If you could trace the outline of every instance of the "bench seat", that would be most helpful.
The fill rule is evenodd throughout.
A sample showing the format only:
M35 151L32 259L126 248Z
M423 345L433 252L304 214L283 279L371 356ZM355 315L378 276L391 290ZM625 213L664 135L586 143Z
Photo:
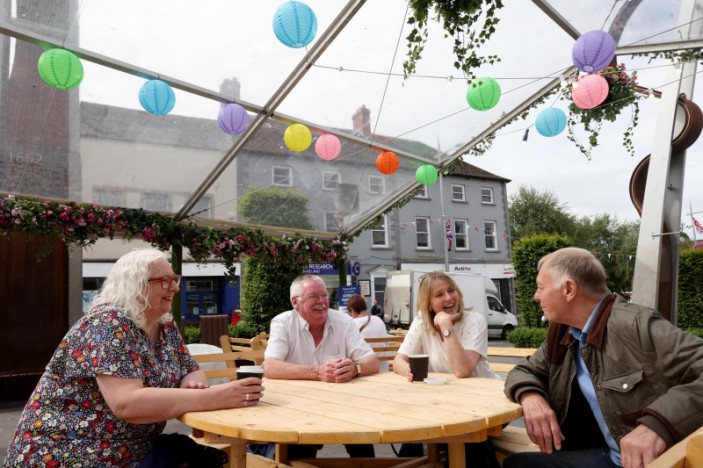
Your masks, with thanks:
M501 463L508 456L516 453L525 452L535 452L539 451L539 447L530 440L526 432L525 428L509 425L503 429L502 435L489 437L495 448L497 457Z

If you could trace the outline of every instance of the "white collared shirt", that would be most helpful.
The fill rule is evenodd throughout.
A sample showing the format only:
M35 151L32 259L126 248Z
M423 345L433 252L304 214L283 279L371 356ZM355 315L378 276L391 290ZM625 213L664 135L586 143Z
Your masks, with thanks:
M324 325L323 338L316 348L313 337L309 330L309 323L301 317L297 310L293 309L277 315L271 322L270 334L265 353L265 359L273 358L292 363L304 365L320 365L332 358L347 357L356 362L374 353L369 344L365 342L353 320L349 316L334 309L329 309L328 317Z

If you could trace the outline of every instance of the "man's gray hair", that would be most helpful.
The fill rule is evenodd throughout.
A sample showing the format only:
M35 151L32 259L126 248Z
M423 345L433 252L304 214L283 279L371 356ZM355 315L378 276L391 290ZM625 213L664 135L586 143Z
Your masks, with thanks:
M160 259L169 260L164 252L151 248L144 249L136 249L120 257L114 265L100 291L96 294L91 303L91 309L100 304L105 304L122 309L127 317L134 321L137 326L143 329L146 322L144 311L147 305L148 285L147 281L150 277L151 266ZM165 322L172 320L171 314L166 314L159 320Z
M290 287L290 295L291 299L297 296L302 296L304 291L304 284L309 281L315 281L319 283L326 288L326 284L322 278L316 275L302 275L295 278L292 283Z
M592 297L600 297L610 292L606 283L606 272L604 267L592 253L585 249L574 247L566 247L558 250L542 257L538 263L538 271L544 267L548 268L548 272L554 282L554 288L561 288L568 279L573 280L586 295Z

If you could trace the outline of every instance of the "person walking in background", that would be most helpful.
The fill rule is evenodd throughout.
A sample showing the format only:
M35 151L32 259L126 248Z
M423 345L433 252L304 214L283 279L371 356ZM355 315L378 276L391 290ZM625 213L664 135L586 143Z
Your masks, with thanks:
M379 317L367 314L367 304L365 300L362 296L354 294L348 299L347 308L350 313L352 318L357 326L359 327L359 331L364 338L382 338L388 336L387 330L385 324ZM386 373L389 369L389 363L386 361L381 361L379 370ZM385 346L385 343L381 343L380 346Z
M5 467L48 466L177 466L184 463L193 466L220 466L228 460L224 452L197 444L185 435L162 434L166 421L187 412L256 406L264 391L260 379L252 378L210 387L205 376L187 350L170 314L173 297L179 292L180 276L175 275L164 253L155 249L140 249L125 254L115 263L99 293L93 299L90 312L75 323L60 342L22 413L18 426L4 462Z
M393 365L393 371L413 382L413 377L409 363L409 355L424 354L429 355L429 372L453 373L457 378L476 377L499 378L491 369L487 362L487 323L485 318L478 312L465 308L463 294L451 276L440 270L423 275L419 285L415 317L396 355ZM479 443L469 443L465 444L467 462L470 466L492 468L499 468L493 447L490 441ZM421 444L403 444L399 456L422 456L423 450Z
M645 466L665 450L703 425L703 340L676 327L650 308L628 303L612 294L607 288L605 268L588 250L570 247L558 250L542 258L538 264L537 289L534 296L550 323L547 340L531 357L517 365L506 378L505 393L510 399L522 405L527 433L532 441L539 446L540 452L517 454L507 458L503 466L509 468L538 467L623 466L627 468Z
M379 317L383 322L384 318L384 314L382 306L379 304L378 300L374 299L371 311L371 315Z
M329 298L324 281L320 277L312 275L303 275L294 280L290 288L290 298L293 309L277 315L271 322L270 334L265 353L264 370L267 378L280 379L317 380L325 382L342 383L347 382L359 376L375 374L379 369L379 360L369 345L365 342L353 320L347 315L329 308ZM289 445L289 459L315 458L319 445ZM346 445L347 451L351 457L374 457L373 445L367 444Z

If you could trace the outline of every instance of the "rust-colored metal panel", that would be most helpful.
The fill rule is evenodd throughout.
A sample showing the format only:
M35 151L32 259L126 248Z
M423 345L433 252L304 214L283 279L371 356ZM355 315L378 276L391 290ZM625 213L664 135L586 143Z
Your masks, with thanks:
M0 401L24 400L28 398L59 342L68 329L68 252L64 242L55 239L19 234L10 237L0 236L0 334ZM38 252L46 252L48 247L51 252L39 261Z

